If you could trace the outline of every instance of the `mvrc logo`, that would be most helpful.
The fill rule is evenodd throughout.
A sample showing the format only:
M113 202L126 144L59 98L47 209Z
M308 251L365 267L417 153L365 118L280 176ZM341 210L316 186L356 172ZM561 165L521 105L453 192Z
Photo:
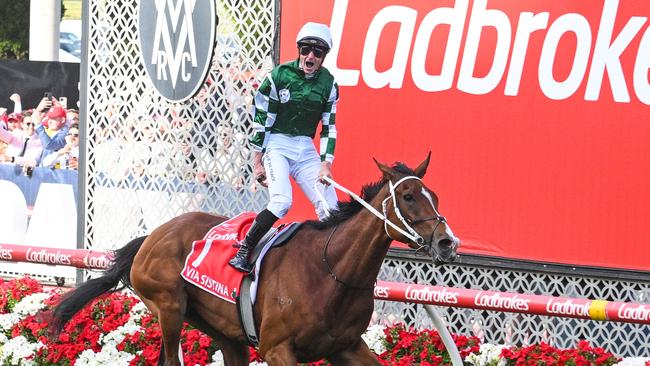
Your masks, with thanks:
M139 34L142 59L147 73L157 91L167 100L175 102L181 102L193 96L203 83L210 68L213 53L217 21L215 0L141 0L139 7Z

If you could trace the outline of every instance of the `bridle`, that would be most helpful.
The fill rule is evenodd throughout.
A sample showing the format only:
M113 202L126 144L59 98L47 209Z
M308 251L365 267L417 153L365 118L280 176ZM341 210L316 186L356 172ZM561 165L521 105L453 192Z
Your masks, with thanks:
M424 239L412 226L423 222L436 220L437 222L432 233L436 231L438 226L442 223L446 223L445 217L440 214L432 203L432 207L436 215L414 220L404 218L398 204L395 192L396 188L402 183L407 180L414 179L421 182L421 178L414 176L406 176L399 180L394 184L389 180L389 186L390 196L386 197L382 202L383 217L384 223L384 228L385 232L390 239L395 240L390 234L388 230L388 225L408 238L419 247L416 250L416 255L425 255L431 250L432 240L430 240L427 244ZM410 235L393 223L388 218L387 211L388 201L392 198L393 204L393 209L395 214Z
M431 251L432 239L427 243L424 238L411 226L424 222L436 220L437 222L432 233L436 231L438 226L442 223L446 223L445 217L440 214L432 203L432 207L436 215L419 219L405 219L401 212L397 202L396 189L399 185L408 180L414 179L421 182L420 178L416 176L408 176L401 178L394 185L390 179L388 182L390 195L385 198L382 202L382 208L383 214L363 199L348 189L333 180L332 178L326 176L321 178L326 181L337 189L346 193L377 217L384 222L384 229L386 234L391 240L395 240L390 234L388 230L388 226L397 231L418 246L415 250L415 254L421 256L427 255ZM336 281L347 287L357 289L370 289L374 287L361 287L349 285L337 277L327 259L327 250L332 237L338 226L337 224L328 237L325 244L322 256L322 260L325 264L331 277ZM392 198L393 208L395 214L406 230L403 229L388 219L388 203ZM328 211L327 202L318 187L314 188L321 201Z
M423 249L429 251L432 244L430 240L427 244L424 239L412 226L424 222L434 220L438 221L434 230L442 223L446 223L446 219L437 210L433 204L432 206L436 215L434 216L418 219L405 219L402 214L397 201L396 190L399 185L408 180L414 179L421 182L420 178L416 176L407 176L402 178L395 183L390 180L388 182L390 195L383 200L382 205L383 214L376 209L371 205L353 192L341 185L329 177L326 176L321 178L326 181L339 190L346 193L377 217L384 222L384 228L385 232L390 239L395 240L390 234L388 230L389 226L407 238L412 242L418 246L416 253L421 252ZM406 230L403 229L388 219L387 210L388 212L388 203L392 198L393 208L395 214ZM327 206L327 203L319 189L315 187L316 192L324 205Z

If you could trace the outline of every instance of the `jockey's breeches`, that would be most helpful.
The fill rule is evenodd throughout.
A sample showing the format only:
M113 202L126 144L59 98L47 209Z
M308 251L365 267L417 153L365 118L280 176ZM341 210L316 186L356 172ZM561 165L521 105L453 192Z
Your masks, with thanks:
M271 134L263 158L267 178L270 200L266 208L279 218L285 217L292 204L292 189L290 177L294 179L310 201L314 205L316 213L321 220L328 216L328 208L332 210L337 208L337 198L335 190L332 186L327 186L320 183L316 184L321 167L321 161L311 138L304 136L289 136L281 134ZM315 189L321 190L326 202L322 202Z

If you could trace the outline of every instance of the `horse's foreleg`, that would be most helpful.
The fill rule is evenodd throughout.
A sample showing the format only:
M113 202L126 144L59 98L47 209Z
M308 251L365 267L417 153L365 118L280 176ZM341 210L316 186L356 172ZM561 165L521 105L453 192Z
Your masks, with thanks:
M381 365L376 356L368 347L363 340L360 339L355 345L347 349L337 353L327 358L330 363L335 366L357 365L366 366L370 366Z
M293 349L288 342L286 342L275 346L269 349L263 356L265 360L269 366L295 366L297 362Z

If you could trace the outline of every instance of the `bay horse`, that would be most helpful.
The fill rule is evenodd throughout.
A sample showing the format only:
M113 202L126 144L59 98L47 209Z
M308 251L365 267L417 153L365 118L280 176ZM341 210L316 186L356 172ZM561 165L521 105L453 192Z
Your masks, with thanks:
M373 286L391 242L396 239L419 251L427 251L438 263L454 260L459 242L438 210L438 197L421 182L430 160L430 152L426 159L413 170L401 163L388 166L375 161L383 176L379 181L362 187L361 201L339 202L339 208L323 221L306 221L286 245L268 251L259 274L260 283L254 309L255 322L259 330L259 353L270 366L289 365L326 359L333 365L381 365L361 337L369 324L374 306ZM115 252L114 262L102 277L89 280L64 296L52 312L51 330L56 334L75 313L97 296L116 289L120 282L133 289L159 321L162 337L159 365L170 366L182 365L179 355L180 332L185 321L212 337L221 350L226 366L248 365L249 354L248 343L235 305L220 299L186 282L180 275L193 241L202 238L211 228L228 218L195 212L180 215L152 231L150 235L135 239ZM382 210L389 224L374 215ZM373 206L366 210L363 204Z

